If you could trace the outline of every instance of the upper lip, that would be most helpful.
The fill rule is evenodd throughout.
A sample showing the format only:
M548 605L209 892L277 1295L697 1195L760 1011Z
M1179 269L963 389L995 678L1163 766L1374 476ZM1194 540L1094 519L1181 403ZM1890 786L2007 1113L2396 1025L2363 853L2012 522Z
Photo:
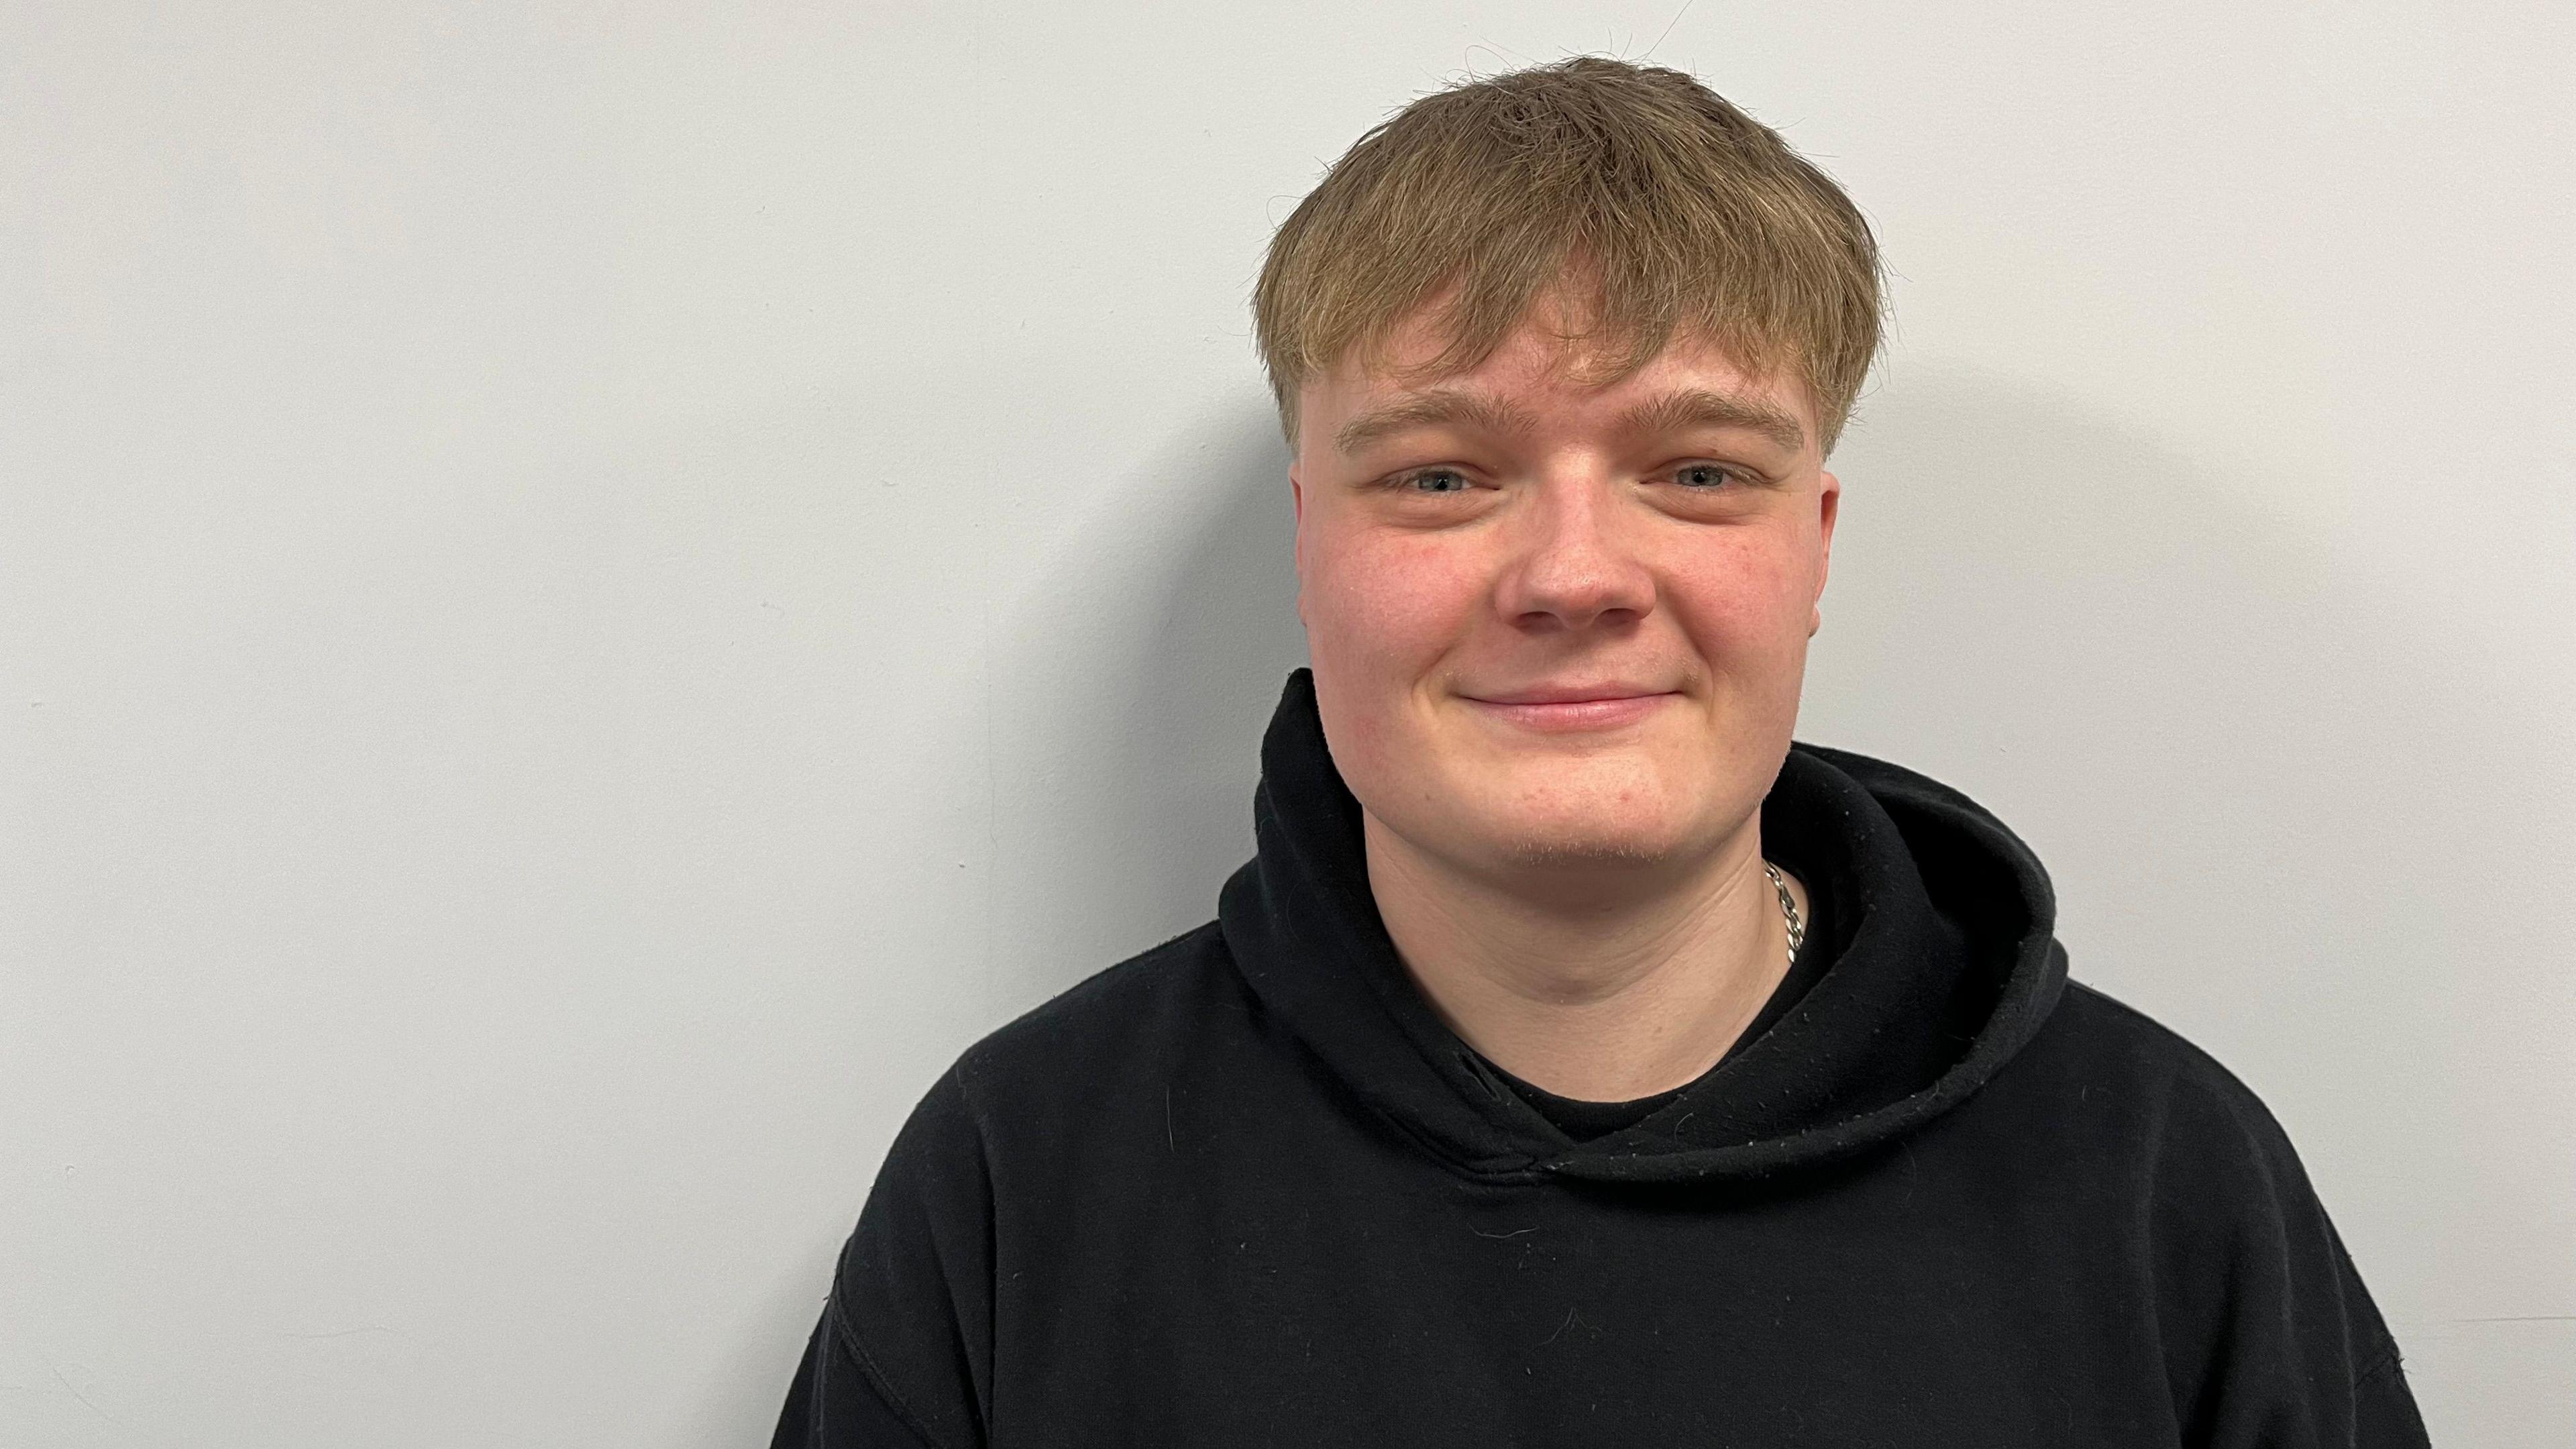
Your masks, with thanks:
M1539 685L1513 691L1470 696L1486 702L1505 704L1550 704L1638 697L1673 692L1644 685L1613 682L1587 684L1581 683Z

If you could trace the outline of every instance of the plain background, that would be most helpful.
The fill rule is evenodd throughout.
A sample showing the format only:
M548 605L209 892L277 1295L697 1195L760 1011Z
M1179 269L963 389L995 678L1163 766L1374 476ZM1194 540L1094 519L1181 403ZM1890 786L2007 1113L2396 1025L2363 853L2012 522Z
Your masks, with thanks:
M1350 141L1413 96L1468 76L1595 50L1690 68L1835 173L1874 219L1896 274L1892 347L1834 464L1848 488L1799 736L1883 755L1964 788L2031 840L2055 874L2074 971L2213 1051L2283 1120L2399 1339L2436 1442L2455 1448L2576 1443L2576 480L2571 464L2576 44L2565 5L1561 4L132 6L0 9L0 1388L0 1444L35 1446L702 1446L763 1444L842 1241L902 1116L964 1045L1082 977L1202 921L1249 845L1258 734L1301 651L1283 451L1250 343L1246 298L1269 232Z

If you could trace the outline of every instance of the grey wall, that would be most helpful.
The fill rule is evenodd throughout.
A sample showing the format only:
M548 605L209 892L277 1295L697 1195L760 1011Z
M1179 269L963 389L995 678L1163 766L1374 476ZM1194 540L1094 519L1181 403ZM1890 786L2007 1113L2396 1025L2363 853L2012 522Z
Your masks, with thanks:
M2424 1411L2445 1446L2568 1444L2576 1427L2576 452L2570 445L2576 43L2563 5L1237 4L1218 6L132 5L0 6L0 1443L36 1446L687 1446L762 1443L841 1238L903 1113L963 1045L1086 974L1205 919L1248 836L1258 731L1300 651L1283 457L1250 347L1245 297L1270 228L1361 129L1459 74L1600 49L1691 67L1835 171L1873 215L1897 273L1898 333L1835 465L1848 489L1800 735L1888 755L1985 800L2053 866L2075 972L2210 1048L2283 1119L2404 1346Z

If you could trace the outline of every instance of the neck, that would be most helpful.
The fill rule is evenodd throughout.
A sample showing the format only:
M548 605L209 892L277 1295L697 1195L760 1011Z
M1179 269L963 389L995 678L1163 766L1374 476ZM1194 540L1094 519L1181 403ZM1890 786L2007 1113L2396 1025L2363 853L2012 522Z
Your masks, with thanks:
M1504 1070L1547 1091L1591 1102L1628 1100L1686 1084L1720 1060L1762 1008L1787 972L1787 928L1760 852L1758 815L1686 872L1638 890L1581 893L1520 891L1464 871L1415 848L1363 811L1369 883L1398 955L1449 1028ZM1803 920L1808 903L1803 883L1782 871Z

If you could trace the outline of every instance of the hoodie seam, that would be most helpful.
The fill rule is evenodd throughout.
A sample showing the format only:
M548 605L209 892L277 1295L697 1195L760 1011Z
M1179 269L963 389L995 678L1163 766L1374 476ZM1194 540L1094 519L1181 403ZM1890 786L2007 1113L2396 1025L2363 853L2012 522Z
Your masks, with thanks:
M2374 1378L2384 1376L2396 1370L2401 1360L2397 1345L2391 1340L2361 1369L2355 1374L2352 1382L2355 1389L2363 1388Z
M826 1318L832 1325L835 1336L851 1354L863 1377L885 1402L889 1410L931 1449L948 1449L948 1440L933 1431L895 1387L867 1350L854 1325L849 1323L836 1302L827 1302Z

